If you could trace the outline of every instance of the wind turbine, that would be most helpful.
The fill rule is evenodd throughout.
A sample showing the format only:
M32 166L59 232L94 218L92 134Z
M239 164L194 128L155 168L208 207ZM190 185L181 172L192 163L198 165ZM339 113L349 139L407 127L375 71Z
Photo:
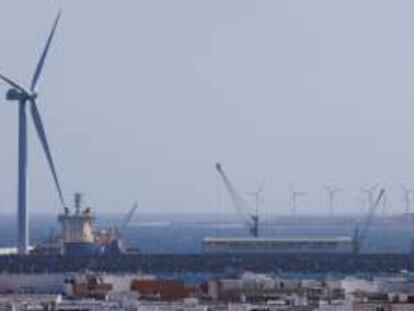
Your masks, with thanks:
M30 111L34 125L36 131L44 152L55 183L62 206L65 206L63 196L53 160L51 154L44 127L36 102L37 98L36 87L43 69L46 58L54 35L60 18L61 12L59 11L53 25L45 46L35 69L30 85L30 89L26 89L11 79L1 74L0 78L12 87L6 92L6 99L10 101L17 101L19 107L18 112L18 193L17 197L18 213L17 217L18 227L17 234L18 250L19 254L28 254L29 249L29 235L27 205L27 132L26 106L30 104Z
M405 205L406 213L408 214L410 211L412 195L414 193L414 189L412 189L408 188L401 184L400 186L404 194Z
M329 204L330 214L330 218L333 218L334 210L334 203L335 195L343 191L345 189L339 188L332 188L326 185L324 187L327 192L328 192L329 196Z
M366 188L362 188L361 191L363 194L367 195L368 199L368 201L369 205L368 210L373 206L374 202L374 192L378 186L378 184L374 184L373 186Z
M262 196L265 185L265 181L262 181L262 182L259 186L256 191L249 192L248 195L254 196L253 197L255 201L255 209L256 209L255 213L258 218L259 213L260 205L262 202L263 197Z
M388 203L388 197L386 192L385 192L382 199L382 211L384 219L384 221L387 215Z
M292 215L295 216L296 216L297 208L297 198L306 195L306 193L304 192L296 191L292 186L289 188L291 195L291 199Z

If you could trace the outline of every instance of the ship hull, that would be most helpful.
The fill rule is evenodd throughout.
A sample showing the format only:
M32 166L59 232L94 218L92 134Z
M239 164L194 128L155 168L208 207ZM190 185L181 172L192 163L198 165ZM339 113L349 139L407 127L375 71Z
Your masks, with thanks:
M202 244L203 251L209 253L226 253L230 254L237 253L258 253L281 254L349 254L353 253L354 245L352 238L348 237L320 238L308 238L304 237L288 238L257 238L251 237L247 238L217 237L207 237L203 239Z
M64 253L68 256L72 257L73 256L90 256L99 255L103 253L104 251L104 247L100 245L95 243L83 242L73 242L71 243L65 243L64 246Z
M36 273L82 271L86 270L95 271L120 272L169 273L221 273L234 271L277 272L320 273L364 273L398 272L402 270L414 271L414 257L410 254L362 254L358 255L344 254L311 254L307 253L299 254L259 254L141 254L109 256L102 255L98 256L72 256L52 255L0 256L0 272L25 272Z

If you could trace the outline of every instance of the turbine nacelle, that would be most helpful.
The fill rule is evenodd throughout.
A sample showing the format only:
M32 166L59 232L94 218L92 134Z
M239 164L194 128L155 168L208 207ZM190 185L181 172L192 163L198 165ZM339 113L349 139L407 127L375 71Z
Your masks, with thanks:
M36 93L30 94L27 93L19 90L15 88L12 88L8 90L6 94L6 99L10 101L19 101L23 102L29 100L34 100L37 98L37 94Z
M17 89L12 88L8 90L6 94L6 99L11 101L15 100L18 101L22 101L26 100L27 96L26 94L17 90Z

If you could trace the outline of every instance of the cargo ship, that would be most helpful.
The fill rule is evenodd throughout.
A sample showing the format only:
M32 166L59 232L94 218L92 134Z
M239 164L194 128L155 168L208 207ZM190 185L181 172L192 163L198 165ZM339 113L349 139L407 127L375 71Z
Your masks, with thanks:
M135 204L128 214L121 227L114 227L110 228L96 229L94 225L95 219L90 207L82 208L82 196L79 192L74 194L74 209L73 213L67 206L64 210L64 212L58 215L58 221L61 227L61 232L46 243L41 243L35 246L30 252L36 254L57 254L71 256L117 255L127 252L122 245L122 233L132 216L136 208Z

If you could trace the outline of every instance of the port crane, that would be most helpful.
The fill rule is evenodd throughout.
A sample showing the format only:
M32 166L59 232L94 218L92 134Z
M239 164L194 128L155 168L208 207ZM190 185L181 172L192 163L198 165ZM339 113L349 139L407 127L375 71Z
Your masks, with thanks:
M115 233L118 239L122 236L126 228L130 222L135 212L138 207L138 203L134 203L133 205L124 218L119 227L117 225L115 228Z
M249 230L249 233L254 237L259 237L259 217L258 210L256 210L256 213L250 213L249 211L250 209L248 205L244 200L239 194L225 173L220 163L216 163L215 167L217 171L221 177L226 188L229 194L231 200L235 208L241 217L244 221L245 225Z
M358 225L356 227L354 233L353 240L353 251L355 255L358 255L361 249L361 247L365 239L374 216L377 209L381 201L385 194L385 190L381 189L375 201L370 204L370 208L369 209L368 214L362 227Z

